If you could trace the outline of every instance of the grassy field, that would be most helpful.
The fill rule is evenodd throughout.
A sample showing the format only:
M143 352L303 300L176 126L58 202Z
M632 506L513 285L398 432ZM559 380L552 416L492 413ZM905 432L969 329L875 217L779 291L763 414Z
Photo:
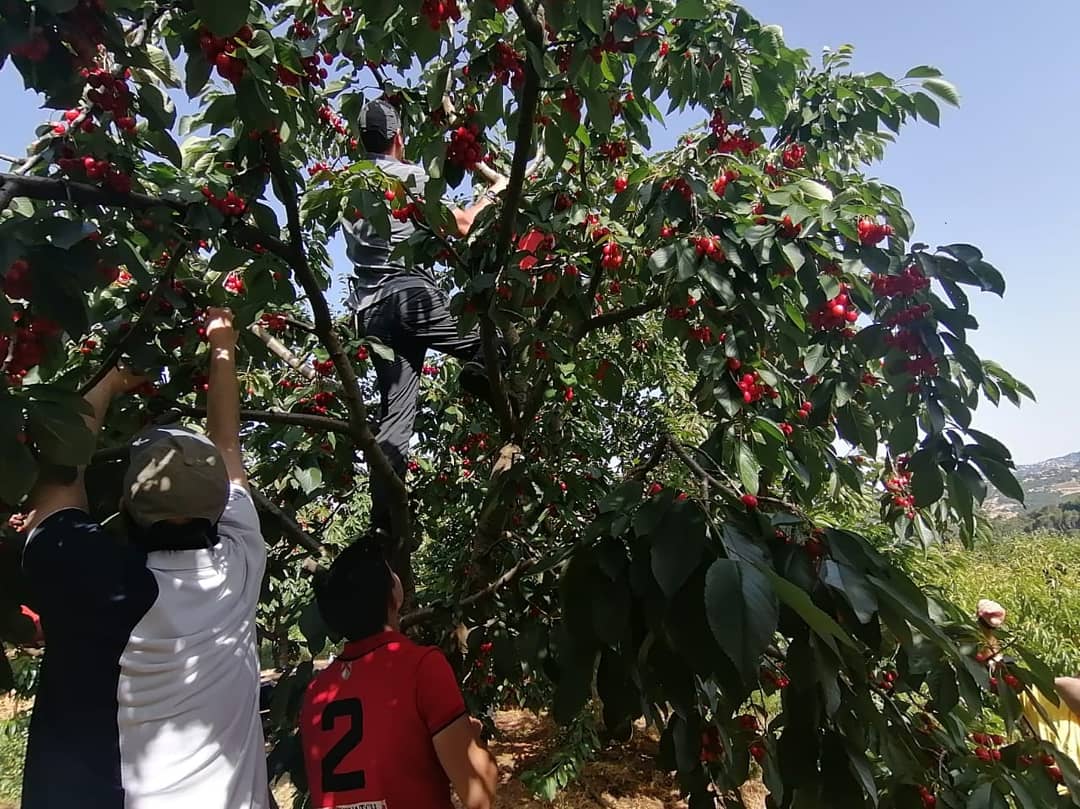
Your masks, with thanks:
M0 809L12 809L17 806L17 802L20 792L23 760L25 752L26 734L28 716L23 707L8 699L0 696Z

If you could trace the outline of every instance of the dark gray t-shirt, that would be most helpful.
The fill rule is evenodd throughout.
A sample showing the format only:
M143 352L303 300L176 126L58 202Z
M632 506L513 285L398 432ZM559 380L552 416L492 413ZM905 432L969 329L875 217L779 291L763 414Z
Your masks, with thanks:
M347 254L354 267L348 304L354 312L367 308L396 290L436 284L436 280L431 269L410 267L399 258L391 258L394 249L413 235L418 228L412 218L403 221L390 217L390 239L384 239L366 219L343 223ZM429 176L421 167L401 162L386 156L376 155L372 159L384 173L401 181L402 185L418 196L423 196Z

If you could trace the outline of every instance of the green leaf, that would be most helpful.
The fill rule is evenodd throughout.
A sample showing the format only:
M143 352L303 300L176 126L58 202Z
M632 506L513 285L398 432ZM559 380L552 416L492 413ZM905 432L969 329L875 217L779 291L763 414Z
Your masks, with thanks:
M857 648L855 643L836 621L813 603L806 591L782 577L770 568L762 567L763 572L770 580L778 598L804 620L807 625L831 647L835 650L837 641L853 649Z
M630 480L621 484L607 494L598 504L599 514L614 512L624 513L641 502L643 487L643 482L635 480Z
M321 486L323 478L321 469L315 466L304 468L298 468L293 471L293 477L296 482L301 488L305 495L309 495Z
M699 564L705 545L705 535L706 525L705 516L697 505L690 500L677 501L664 513L658 524L651 533L651 566L653 574L661 589L668 598L673 597L686 582Z
M326 639L329 629L324 621L315 601L312 600L302 608L299 619L298 626L307 643L309 651L313 657L319 654L326 645Z
M1004 465L992 460L978 456L973 456L970 460L980 469L992 485L1007 497L1023 504L1025 499L1025 493L1011 470Z
M182 86L182 82L174 64L165 51L153 45L145 44L143 46L149 62L155 74L169 87L179 90Z
M807 375L817 375L828 363L830 358L827 354L823 345L819 344L810 346L803 358L804 362L804 367Z
M148 130L141 135L143 139L155 153L167 159L178 168L182 167L183 157L180 149L175 142L169 132L159 128L159 130Z
M960 695L955 671L950 664L942 664L931 672L927 677L927 681L934 704L934 712L938 715L943 715L951 713L959 703Z
M711 14L704 1L705 0L679 0L672 13L673 18L685 20L700 20L708 18Z
M906 452L913 448L917 439L917 422L912 416L903 416L895 425L889 435L888 445L895 455Z
M987 434L977 430L969 428L965 432L984 450L996 456L1005 462L1010 462L1012 457L1011 452L1004 444Z
M203 90L209 80L212 68L200 51L188 52L185 67L185 91L189 97L194 98Z
M784 242L781 247L781 250L788 263L793 269L797 271L802 267L805 262L805 257L797 244L790 242Z
M954 106L959 106L960 102L959 92L953 84L941 78L929 78L923 81L923 88L934 95Z
M940 122L940 110L936 102L926 94L921 92L917 92L912 96L916 110L920 117L935 126L939 126Z
M944 493L944 479L940 468L929 454L915 453L909 463L909 468L913 471L911 485L916 507L925 507L938 501ZM917 459L924 459L917 463L913 463Z
M79 413L57 403L48 401L32 401L28 407L28 426L30 435L43 456L52 463L67 466L83 466L88 464L96 445L96 437L88 428Z
M218 37L229 37L233 35L246 23L250 9L248 0L194 0L195 11L207 26Z
M917 78L921 79L930 78L937 78L943 75L940 70L931 66L924 65L911 68L906 74L904 78Z
M761 470L761 466L751 447L745 443L740 443L737 452L737 463L740 479L746 491L752 494L756 494L759 486L759 477Z
M704 596L707 620L714 636L721 648L738 669L745 682L754 682L762 654L773 638L779 619L779 607L776 594L764 573L755 566L729 559L718 559L710 567L706 576Z
M828 202L832 201L834 197L833 192L826 186L814 180L805 178L798 181L797 185L804 193L804 194L812 199Z

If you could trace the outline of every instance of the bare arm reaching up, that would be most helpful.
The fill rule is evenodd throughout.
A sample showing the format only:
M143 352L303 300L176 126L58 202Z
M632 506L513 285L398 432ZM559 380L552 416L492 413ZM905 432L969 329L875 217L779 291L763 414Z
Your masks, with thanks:
M80 467L72 477L56 470L42 469L41 476L31 495L30 510L24 522L24 529L31 532L46 516L67 508L88 509L84 479L84 468ZM145 380L128 371L114 368L92 389L83 397L89 408L89 413L83 415L87 427L95 437L99 433L112 400L138 386Z
M240 428L239 405L239 385L236 372L236 350L237 334L233 322L233 313L228 308L211 308L207 312L206 334L210 347L209 389L207 411L207 434L221 452L229 478L235 484L248 488L248 479L244 468L239 434Z

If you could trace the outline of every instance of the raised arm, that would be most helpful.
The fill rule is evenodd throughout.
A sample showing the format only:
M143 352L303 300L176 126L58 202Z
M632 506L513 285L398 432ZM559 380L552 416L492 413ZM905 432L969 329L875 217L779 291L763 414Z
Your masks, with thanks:
M486 189L479 199L467 208L452 210L459 237L464 237L468 235L478 215L495 201L500 193L507 187L507 181L505 177L501 177Z
M30 498L30 509L24 521L25 530L31 531L46 517L55 512L68 508L88 509L84 479L84 468L52 468L43 466ZM85 424L96 438L100 430L112 399L140 385L145 380L127 371L114 368L92 389L84 397L90 411L84 415Z
M207 433L222 455L229 478L234 483L248 489L248 479L244 468L240 441L239 386L236 371L236 350L237 334L233 322L233 313L228 308L211 308L207 312L206 334L210 347L210 359L207 412Z

